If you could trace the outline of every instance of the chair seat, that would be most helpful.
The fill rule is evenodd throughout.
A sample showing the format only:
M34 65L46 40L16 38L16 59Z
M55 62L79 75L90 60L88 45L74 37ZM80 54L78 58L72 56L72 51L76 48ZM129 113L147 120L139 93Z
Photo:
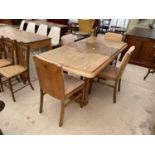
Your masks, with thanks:
M22 66L18 65L11 65L11 66L0 68L0 74L6 77L7 78L11 78L20 74L26 71L26 68Z
M0 59L0 68L3 67L7 66L12 64L12 62L6 59Z
M109 79L114 80L116 79L119 68L114 66L113 66L110 65L106 67L103 71L99 73L98 77L103 78L107 79L105 78Z
M65 91L65 95L69 96L71 94L75 91L72 91L77 89L82 87L81 86L84 84L84 81L80 80L68 75L64 74L64 81Z

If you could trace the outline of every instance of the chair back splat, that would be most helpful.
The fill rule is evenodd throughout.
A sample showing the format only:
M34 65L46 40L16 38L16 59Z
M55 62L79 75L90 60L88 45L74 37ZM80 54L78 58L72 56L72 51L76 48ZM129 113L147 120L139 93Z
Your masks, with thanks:
M41 89L45 91L44 92L60 100L64 100L65 98L65 92L64 85L63 72L62 67L54 62L49 62L40 56L34 56L34 58L33 58L36 65L37 72Z

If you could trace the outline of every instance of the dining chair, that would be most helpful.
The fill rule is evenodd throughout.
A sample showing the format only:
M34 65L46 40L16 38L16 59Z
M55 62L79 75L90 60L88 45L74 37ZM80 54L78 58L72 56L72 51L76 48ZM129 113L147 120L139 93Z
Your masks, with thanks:
M135 48L135 46L130 47L129 49L124 56L122 61L119 67L114 66L110 65L106 67L103 71L99 73L98 78L101 79L105 80L103 81L107 80L111 80L114 81L114 85L109 84L102 81L102 83L99 79L99 82L101 82L101 84L103 84L107 86L109 86L113 88L114 88L113 97L113 102L116 103L116 94L117 88L118 86L118 91L120 91L121 82L121 78L127 64Z
M107 32L106 34L105 32L104 38L105 40L110 41L116 42L120 43L122 41L123 37L123 35L121 34L111 32ZM116 57L112 63L113 64L116 66L117 61L118 57L117 55Z
M1 85L3 85L3 82L8 82L8 83L11 93L14 103L16 101L15 98L14 93L20 90L26 86L27 86L26 83L28 80L28 86L29 84L33 91L33 89L34 89L31 83L29 73L29 62L30 48L27 44L26 46L23 42L16 42L15 40L16 46L16 48L15 53L16 51L17 64L12 65L5 67L0 68L0 77ZM18 76L22 77L21 78L21 79L25 85L25 86L16 90L13 90L12 79ZM6 80L4 81L1 80L1 77L5 77Z
M41 24L38 29L37 32L38 36L39 35L47 36L48 25L42 24Z
M51 28L51 29L48 35L49 38L51 38L51 41L52 47L56 47L60 45L60 38L61 28L59 27L54 26L52 27Z
M90 34L94 33L93 27L94 23L95 20L91 19L78 19L79 27L79 32L81 32L81 35L83 31L85 35L85 33L88 35L92 35Z
M61 37L61 45L65 45L69 44L74 43L75 39L75 36L72 34L68 34Z
M13 64L14 62L14 56L15 44L14 40L12 40L8 38L1 37L0 40L0 56L1 54L0 63L0 68L8 66Z
M111 32L107 32L106 34L105 32L104 38L105 40L117 42L121 42L123 38L123 35L121 34Z
M29 22L26 29L27 32L35 33L35 23Z
M38 76L40 87L40 107L39 112L42 113L43 107L43 97L46 93L47 94L61 101L61 109L59 123L60 128L63 124L63 120L64 116L65 108L72 100L75 100L80 99L80 104L81 108L83 106L84 98L84 82L81 80L79 80L71 76L63 74L63 70L61 65L51 61L49 61L38 55L33 56Z
M25 20L22 20L19 28L20 30L24 30L24 28Z

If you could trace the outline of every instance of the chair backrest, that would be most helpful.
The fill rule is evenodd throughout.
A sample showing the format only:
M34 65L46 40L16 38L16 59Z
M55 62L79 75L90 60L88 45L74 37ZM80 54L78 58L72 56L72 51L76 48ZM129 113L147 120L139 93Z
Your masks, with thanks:
M51 42L53 46L58 45L59 45L60 41L60 37L61 29L62 28L58 27L53 26L52 28L51 26L51 29L48 35L48 37L52 38L51 41Z
M26 31L29 32L35 33L35 23L29 22L27 26Z
M37 34L45 36L47 36L47 32L48 26L43 24L41 24L38 29L37 32Z
M104 38L106 40L117 42L121 42L123 37L121 34L114 33L110 32L106 32L108 33L105 33Z
M22 20L20 26L20 28L18 29L23 30L24 28L25 20Z
M61 45L66 45L74 42L75 40L75 38L73 34L68 34L61 37Z
M91 31L94 25L94 21L96 20L90 19L78 19L79 27L79 31L82 32L87 32L85 33L91 34Z
M8 38L6 38L2 37L3 43L4 57L8 60L13 64L14 62L14 57L15 45L15 41Z
M125 69L125 68L129 61L132 54L135 49L135 46L131 46L124 56L120 65L119 70L117 74L117 79L120 79Z
M63 72L62 67L58 64L54 62L49 61L38 55L33 56L33 57L35 64L38 76L40 86L43 91L48 94L58 99L63 100L65 97L64 80L63 76Z
M17 64L22 66L29 70L29 63L30 49L29 45L26 45L22 42L16 42L16 50Z

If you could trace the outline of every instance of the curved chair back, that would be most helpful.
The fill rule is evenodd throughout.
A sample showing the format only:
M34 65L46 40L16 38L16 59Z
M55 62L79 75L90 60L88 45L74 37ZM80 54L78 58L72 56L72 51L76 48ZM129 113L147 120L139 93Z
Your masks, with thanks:
M70 34L68 34L61 37L61 45L65 45L73 43L75 40L75 39L74 35Z
M35 23L29 22L27 26L26 31L29 32L35 33Z
M22 20L20 26L20 28L18 29L23 30L24 28L25 20Z
M63 73L62 67L58 64L54 62L49 61L38 55L36 55L33 57L35 64L38 76L40 87L44 92L58 99L63 100L64 100L65 96L64 82Z
M122 60L121 64L119 68L119 70L117 74L117 79L120 79L124 71L126 66L129 61L132 54L135 49L135 46L131 46L124 56Z
M123 38L123 36L122 35L117 33L107 32L106 34L105 32L104 39L107 40L117 42L121 42Z
M48 26L43 24L41 24L38 29L37 32L37 34L45 36L47 36L47 32Z
M60 27L56 27L55 26L51 27L51 29L48 35L48 37L53 38L51 40L52 46L56 46L60 44L60 35L61 31Z

